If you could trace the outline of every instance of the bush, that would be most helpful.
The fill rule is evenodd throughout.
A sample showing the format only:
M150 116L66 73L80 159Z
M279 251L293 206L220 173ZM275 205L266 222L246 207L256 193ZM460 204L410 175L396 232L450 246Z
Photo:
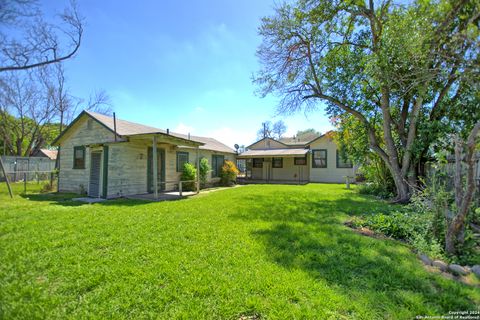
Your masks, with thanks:
M44 183L43 181L41 188L40 193L49 193L55 190L56 190L56 181L53 182L53 186L50 182L51 181L45 181Z
M236 181L237 176L239 173L239 171L236 166L232 161L227 160L222 167L220 177L221 179L221 183L226 186L234 184Z
M209 164L208 159L204 158L203 157L200 161L200 167L199 172L200 176L200 180L202 187L205 187L207 183L208 175L211 170L211 166Z
M364 184L359 186L358 191L361 194L369 195L373 195L378 197L382 199L389 199L393 197L394 195L392 191L379 184L370 182L368 182Z
M424 253L433 258L439 258L444 259L445 257L441 241L434 235L433 212L429 211L415 211L411 205L403 210L399 210L386 214L378 214L365 217L363 221L357 223L357 225L367 227L375 231L396 239L405 241L412 245L418 251Z
M362 194L374 195L383 199L391 198L394 196L395 186L394 181L392 177L390 172L383 161L379 157L371 155L367 162L362 165L359 170L361 170L357 173L361 178L359 179L367 182L364 185L360 186L359 191Z
M185 163L183 169L182 174L180 180L183 181L187 181L196 180L196 176L197 172L195 166L189 163ZM188 182L182 184L182 189L185 191L191 191L195 190L195 182Z

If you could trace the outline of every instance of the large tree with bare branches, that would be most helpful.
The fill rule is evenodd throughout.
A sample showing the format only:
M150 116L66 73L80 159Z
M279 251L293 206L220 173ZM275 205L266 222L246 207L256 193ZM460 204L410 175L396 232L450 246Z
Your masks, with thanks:
M362 125L368 138L369 146L385 163L394 178L398 202L408 201L410 196L409 177L412 173L419 146L419 126L430 121L439 121L447 111L441 108L452 104L443 104L445 98L452 99L462 82L469 83L479 75L479 1L419 1L401 5L389 0L349 1L337 0L331 1L299 0L293 4L284 4L276 8L274 16L263 18L259 31L263 41L257 52L263 68L256 74L255 79L263 96L274 92L282 97L279 110L284 113L295 112L303 108L314 110L322 102L327 105L327 113L332 116L348 114L356 118ZM376 130L380 125L381 131Z
M0 0L0 72L10 71L25 70L60 62L73 57L80 48L83 32L83 22L77 10L76 3L72 0L69 6L64 9L63 13L57 15L57 19L52 22L44 14L37 0Z

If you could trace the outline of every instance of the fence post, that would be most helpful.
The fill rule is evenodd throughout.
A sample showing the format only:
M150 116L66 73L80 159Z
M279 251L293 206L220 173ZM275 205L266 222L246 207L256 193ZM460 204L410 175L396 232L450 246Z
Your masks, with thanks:
M0 156L0 166L2 170L3 174L4 175L7 186L9 192L10 198L13 198L13 195L9 181L5 168L3 164L2 158Z
M54 174L52 171L50 174L50 190L53 190L53 184Z
M182 181L180 181L179 184L179 195L182 196L183 195L182 190Z
M24 194L28 193L27 192L27 174L28 173L24 172Z

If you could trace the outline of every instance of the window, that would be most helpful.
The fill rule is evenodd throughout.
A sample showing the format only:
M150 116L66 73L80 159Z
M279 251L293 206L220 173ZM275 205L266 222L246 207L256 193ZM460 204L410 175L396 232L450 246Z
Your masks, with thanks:
M224 163L224 156L222 155L212 155L212 178L215 177L219 177L221 172L221 169Z
M176 160L177 168L177 172L183 172L183 170L184 164L189 162L189 153L187 152L177 152L176 156L177 156Z
M294 160L294 165L306 165L307 163L307 161L306 156L304 157L295 157Z
M312 150L312 168L327 168L327 150L325 149L320 149L316 150Z
M352 168L353 166L352 162L348 159L348 158L344 160L344 158L339 150L336 150L336 160L337 168Z
M283 158L273 158L272 167L275 168L283 168Z
M74 148L74 158L73 169L85 169L85 147L83 146L77 146L75 147Z
M253 161L253 168L262 168L263 166L263 158L254 158Z

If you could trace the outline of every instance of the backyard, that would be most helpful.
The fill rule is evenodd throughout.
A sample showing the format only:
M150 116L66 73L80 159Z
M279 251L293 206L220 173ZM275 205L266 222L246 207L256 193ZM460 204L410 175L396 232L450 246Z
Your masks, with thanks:
M390 210L391 206L374 198L360 195L354 190L346 190L343 185L313 184L303 186L251 185L208 193L182 200L156 203L127 200L118 200L89 205L71 201L71 195L37 195L38 185L30 184L28 195L20 196L23 185L15 185L15 199L11 201L3 182L0 187L0 318L145 318L226 319L286 319L297 318L320 319L411 319L418 315L445 315L452 311L475 310L480 303L480 290L426 271L422 264L406 245L392 240L371 238L358 234L342 224L350 218L363 213Z

